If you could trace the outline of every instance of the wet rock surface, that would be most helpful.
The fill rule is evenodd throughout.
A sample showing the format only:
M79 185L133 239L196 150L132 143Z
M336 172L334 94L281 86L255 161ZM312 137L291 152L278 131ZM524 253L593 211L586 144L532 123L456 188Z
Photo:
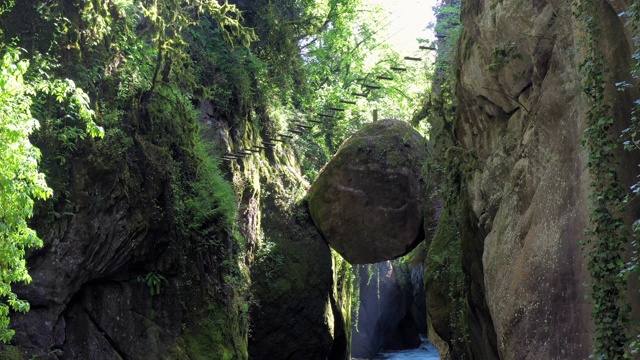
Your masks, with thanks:
M416 287L412 280L412 270L405 265L389 261L359 267L360 304L357 319L354 320L354 326L352 332L352 356L356 358L374 358L382 350L397 350L415 348L420 346L420 332L423 328L426 335L426 316L416 318L413 313L415 308L419 308L425 304L417 304L416 294L422 290L422 300L424 300L424 288Z

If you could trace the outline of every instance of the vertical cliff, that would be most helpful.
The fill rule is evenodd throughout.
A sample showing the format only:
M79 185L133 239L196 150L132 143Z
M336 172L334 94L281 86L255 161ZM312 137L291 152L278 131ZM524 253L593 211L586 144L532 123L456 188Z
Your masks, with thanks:
M548 1L501 0L497 1L463 1L461 16L463 28L457 51L457 108L459 116L454 131L460 146L471 154L460 198L469 205L471 224L477 236L470 239L479 250L474 261L482 261L484 295L495 331L498 354L503 359L552 359L585 358L591 353L593 330L591 315L592 305L585 297L588 288L582 285L590 280L581 244L589 222L591 181L585 148L580 144L590 106L582 92L583 75L579 70L586 49L580 40L585 34L566 1ZM607 68L605 96L613 111L615 123L611 130L615 136L628 126L634 92L617 92L613 84L623 81L633 82L628 72L631 58L631 31L617 15L629 5L628 1L602 2L597 19L601 25L601 40L598 45ZM622 187L633 184L638 162L637 154L624 152L620 147L615 154L620 161L618 172ZM631 204L625 208L628 224L637 212L637 205ZM635 296L631 303L637 311L638 305Z

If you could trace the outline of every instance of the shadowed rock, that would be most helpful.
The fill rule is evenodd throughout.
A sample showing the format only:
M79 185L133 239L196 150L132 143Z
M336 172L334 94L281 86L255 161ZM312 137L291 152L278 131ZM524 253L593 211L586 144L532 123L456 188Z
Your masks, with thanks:
M359 311L355 313L352 331L352 345L351 349L353 358L374 359L381 350L397 350L415 348L420 346L420 328L425 328L424 334L426 334L426 313L423 318L416 319L412 314L412 309L421 305L415 303L414 291L418 290L412 280L412 269L408 265L397 262L386 261L378 264L358 267L359 305Z
M406 122L388 119L370 124L345 141L334 157L324 168L311 187L309 201L310 212L314 222L328 243L348 261L353 264L374 263L396 258L407 253L424 239L423 222L425 199L425 184L422 177L422 167L427 157L424 138Z

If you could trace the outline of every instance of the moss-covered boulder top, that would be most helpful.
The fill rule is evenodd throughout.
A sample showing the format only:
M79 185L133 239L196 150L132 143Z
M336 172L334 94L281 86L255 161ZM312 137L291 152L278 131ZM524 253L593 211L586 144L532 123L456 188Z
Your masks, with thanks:
M424 138L406 122L388 119L370 124L345 141L331 161L327 164L312 185L309 200L310 212L314 222L328 243L352 264L375 263L396 258L409 252L424 238L423 223L425 195L425 183L422 178L422 168L427 156Z

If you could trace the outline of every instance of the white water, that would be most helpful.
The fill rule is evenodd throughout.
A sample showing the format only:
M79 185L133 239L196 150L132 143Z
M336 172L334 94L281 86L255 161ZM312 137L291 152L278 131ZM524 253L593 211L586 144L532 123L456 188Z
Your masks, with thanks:
M440 359L438 350L434 346L430 344L426 338L422 338L423 342L418 349L414 349L404 350L390 351L379 354L375 359L382 360L412 360L410 359L418 360L416 359L425 360L438 360Z

